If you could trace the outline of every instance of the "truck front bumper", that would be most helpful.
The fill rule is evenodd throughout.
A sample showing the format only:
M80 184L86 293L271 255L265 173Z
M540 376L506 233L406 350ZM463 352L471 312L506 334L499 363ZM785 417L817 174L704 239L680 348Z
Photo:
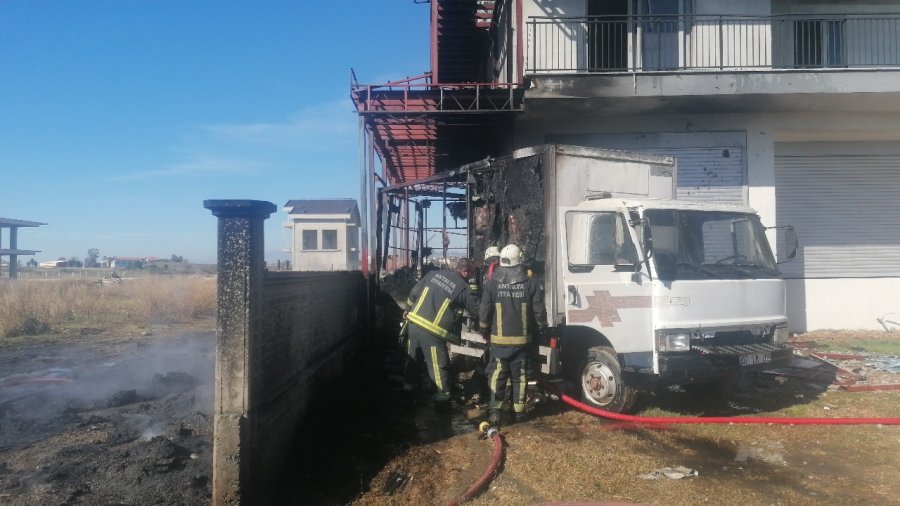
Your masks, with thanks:
M697 346L686 352L662 352L658 354L660 381L664 383L690 383L733 375L737 373L764 370L785 366L790 362L793 352L792 348L783 344L767 343L721 346Z

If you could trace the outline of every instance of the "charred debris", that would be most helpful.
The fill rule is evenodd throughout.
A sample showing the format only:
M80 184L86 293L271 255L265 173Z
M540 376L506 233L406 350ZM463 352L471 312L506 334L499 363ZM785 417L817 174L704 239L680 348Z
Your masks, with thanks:
M477 162L421 180L387 186L379 190L376 227L377 241L376 256L381 288L399 304L404 302L410 288L434 263L447 264L447 258L466 256L480 262L487 247L516 243L524 250L526 265L539 275L543 270L545 255L543 211L542 156L515 157L511 155ZM441 224L437 226L428 217L429 212L441 212ZM441 245L429 245L428 234L442 237ZM466 246L453 246L462 243Z

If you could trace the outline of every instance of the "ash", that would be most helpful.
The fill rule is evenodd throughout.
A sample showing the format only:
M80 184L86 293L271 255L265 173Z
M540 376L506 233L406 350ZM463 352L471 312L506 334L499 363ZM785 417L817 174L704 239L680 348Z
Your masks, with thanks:
M0 504L209 504L212 469L212 423L215 332L204 332L185 335L93 340L74 344L25 345L4 350L0 368Z

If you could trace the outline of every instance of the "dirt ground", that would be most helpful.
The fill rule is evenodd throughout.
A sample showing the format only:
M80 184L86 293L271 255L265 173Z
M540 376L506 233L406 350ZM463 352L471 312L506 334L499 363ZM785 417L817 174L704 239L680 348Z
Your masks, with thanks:
M160 328L130 336L91 332L48 343L20 344L2 348L0 364L0 504L27 505L72 504L136 505L141 504L208 504L211 478L212 395L215 337L214 329Z
M605 421L574 411L533 388L530 420L503 428L505 456L500 471L472 504L531 504L583 501L678 505L735 503L744 504L900 504L900 484L895 475L900 462L900 426L690 425L642 426ZM458 391L458 412L449 417L435 413L425 398L400 391L396 377L387 379L360 412L330 405L335 420L356 420L340 424L345 445L331 441L307 448L327 458L304 470L303 504L446 504L478 479L491 460L492 442L478 438L474 426L484 412L462 403L470 392ZM814 380L782 374L758 373L747 376L725 395L712 389L671 388L641 396L637 413L648 416L900 417L900 392L847 392L829 384L836 376ZM820 346L833 351L863 348L871 340L894 342L885 332L867 336L835 332L801 336L805 341L821 340ZM646 479L657 470L681 466L697 471L695 477ZM350 384L340 389L353 391L359 388Z
M0 504L208 504L211 478L211 425L214 330L154 329L151 336L96 335L68 336L65 342L20 344L0 349ZM687 425L643 426L602 421L573 410L533 388L529 421L503 427L505 456L500 471L472 504L532 504L569 501L601 501L644 504L740 503L745 504L900 504L900 426ZM464 375L457 390L456 412L449 416L435 413L426 393L403 391L400 380L401 356L364 348L352 375L326 386L315 400L295 447L296 460L286 468L276 504L445 504L479 478L491 459L492 442L477 437L475 425L484 415L476 381ZM725 396L707 390L671 388L640 397L638 414L656 416L900 417L900 392L846 392L823 381L768 373L749 375ZM830 352L892 350L900 341L888 333L817 333L795 338ZM696 477L644 479L659 469L679 466L697 471Z

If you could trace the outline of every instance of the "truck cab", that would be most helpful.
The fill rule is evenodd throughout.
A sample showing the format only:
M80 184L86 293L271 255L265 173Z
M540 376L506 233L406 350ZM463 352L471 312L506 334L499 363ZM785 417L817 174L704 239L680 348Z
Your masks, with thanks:
M670 384L686 384L730 378L742 372L780 366L789 362L792 352L785 344L788 334L785 304L785 287L758 215L753 209L740 206L660 199L617 197L599 193L572 207L559 208L557 277L562 286L553 291L560 300L549 302L560 310L558 347L541 346L546 372L566 374L574 381L584 401L611 411L625 411L633 404L637 390Z

